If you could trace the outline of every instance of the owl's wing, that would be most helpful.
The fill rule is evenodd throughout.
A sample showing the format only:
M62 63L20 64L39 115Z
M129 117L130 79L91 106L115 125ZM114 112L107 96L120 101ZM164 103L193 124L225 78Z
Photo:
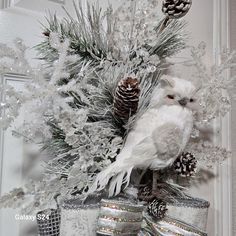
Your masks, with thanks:
M182 133L180 129L174 124L170 123L156 128L149 136L142 139L137 144L128 146L127 144L126 149L133 149L129 152L123 151L120 155L120 157L113 163L104 170L98 174L96 179L94 183L89 192L99 191L105 188L111 178L112 178L109 189L109 196L117 195L121 190L122 185L126 183L126 187L129 184L130 176L133 168L137 167L142 168L146 168L150 167L155 169L160 168L166 167L175 157L177 157L181 149L182 143Z
M126 187L129 183L131 173L133 168L136 167L146 168L148 167L147 163L151 164L151 161L148 162L147 158L153 157L156 152L155 145L154 145L151 137L146 137L139 142L135 145L131 138L128 146L126 143L125 149L123 149L117 158L116 161L109 165L106 169L102 171L97 175L96 179L91 187L90 186L89 193L90 193L104 189L110 181L109 192L109 196L118 195L121 190L122 185L126 183Z
M179 127L172 123L168 123L164 125L159 127L153 131L152 136L153 142L156 148L156 157L152 163L150 167L152 169L158 169L163 168L171 164L180 153L182 151L183 147L183 132Z
M153 130L150 136L144 138L131 148L125 147L132 150L128 155L124 155L122 162L124 166L134 167L145 168L149 167L154 161L157 166L155 168L161 168L165 167L170 164L171 161L177 157L182 149L183 137L183 131L176 125L172 123L166 123L166 124L158 127Z
M129 163L135 167L140 167L143 165L145 166L147 161L152 160L156 153L156 147L151 136L144 138L132 148L131 155L126 157L124 161L128 164Z
M151 137L147 137L143 139L142 139L139 143L132 147L131 155L124 155L123 158L118 159L115 163L116 164L116 168L117 174L113 176L110 182L109 187L109 196L111 196L119 194L121 190L123 184L127 184L123 187L125 188L129 185L131 172L134 167L145 168L147 168L151 163L156 153L156 148Z

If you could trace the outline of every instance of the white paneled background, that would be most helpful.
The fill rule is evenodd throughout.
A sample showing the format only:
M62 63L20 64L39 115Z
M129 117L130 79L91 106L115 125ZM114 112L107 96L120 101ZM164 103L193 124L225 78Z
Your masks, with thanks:
M18 37L22 38L27 46L31 48L35 45L40 42L42 38L40 22L44 22L44 15L49 9L52 13L57 12L58 15L63 16L64 13L60 5L53 1L45 0L20 0L16 1L6 0L0 0L0 7L5 8L0 11L0 42L9 44L11 45L14 38ZM227 8L228 0L193 0L193 6L186 18L188 22L188 29L191 33L191 37L189 44L197 46L202 41L206 42L207 47L206 64L211 65L216 59L216 53L220 46L227 46L228 42L228 34L227 27L228 23L227 12ZM210 184L204 185L199 189L191 189L195 195L206 199L211 202L211 208L209 213L208 230L209 236L231 236L236 235L231 233L232 223L231 210L231 194L230 190L231 178L231 163L228 161L223 169L219 169L220 178L213 180ZM6 222L5 218L0 225L0 236L18 236L17 229L18 226L15 227L16 231L10 233L6 231ZM11 180L8 179L15 176L7 177L3 174L1 181L2 185L1 191L3 192L11 187ZM27 57L34 68L39 62L33 58L37 57L33 48L27 53ZM11 152L5 155L10 157L6 160L4 159L3 169L10 165L14 156ZM66 0L64 5L72 15L74 15L72 3L72 0ZM221 140L227 147L229 144L227 128ZM124 0L109 0L116 8ZM107 0L99 0L101 6L108 6ZM23 150L11 149L12 152L21 154ZM12 148L12 143L6 144L4 144ZM228 127L227 119L224 127ZM20 236L27 236L25 232ZM236 0L231 0L234 4ZM8 219L9 223L13 219ZM22 159L19 157L18 161Z
M232 161L232 191L233 195L232 197L233 201L232 205L233 215L233 235L236 235L236 200L235 202L236 196L236 147L236 118L235 120L236 114L236 101L232 101L231 126L232 130L231 135L232 148L233 156L234 157ZM236 1L234 0L230 0L230 11L229 9L230 17L230 45L231 49L236 50ZM236 70L232 71L232 75L236 75ZM233 94L235 94L235 91L232 91ZM235 83L236 85L236 80Z
M20 125L24 117L23 112L14 123L13 126L6 131L1 130L1 143L0 141L1 149L0 158L1 162L0 177L1 175L0 190L0 194L5 193L10 191L17 186L21 186L22 182L22 165L24 161L25 152L24 143L21 138L17 138L12 136L12 131L15 125ZM15 210L5 209L1 210L0 219L0 235L17 235L19 231L19 222L15 221L15 214L18 212ZM13 87L18 91L24 91L24 84L27 78L14 75L6 75L1 77L1 81L3 85L9 85Z

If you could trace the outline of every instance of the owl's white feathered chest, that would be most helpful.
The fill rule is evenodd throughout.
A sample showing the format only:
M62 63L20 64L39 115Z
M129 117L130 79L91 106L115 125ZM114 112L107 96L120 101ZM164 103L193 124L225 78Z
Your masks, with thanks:
M185 146L190 136L192 130L193 124L193 116L192 111L186 108L177 105L167 106L169 105L164 105L159 108L151 108L145 112L145 113L137 122L134 129L136 130L136 134L139 133L143 135L144 136L149 136L152 131L157 128L164 125L169 124L173 124L183 132L183 146Z
M140 123L146 127L143 127L143 128L153 130L152 126L158 127L170 122L176 124L180 129L184 129L186 125L186 123L191 123L193 122L193 118L192 111L186 108L177 105L167 106L169 105L164 105L157 109L153 108L151 108L138 120L137 125L138 127ZM142 128L141 126L139 127Z

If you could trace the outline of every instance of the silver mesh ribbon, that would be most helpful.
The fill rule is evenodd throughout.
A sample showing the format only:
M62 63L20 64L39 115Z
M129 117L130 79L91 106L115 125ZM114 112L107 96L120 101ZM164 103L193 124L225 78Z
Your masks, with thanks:
M47 209L37 213L36 217L37 219L38 231L38 235L41 236L59 236L60 234L61 213L60 209Z

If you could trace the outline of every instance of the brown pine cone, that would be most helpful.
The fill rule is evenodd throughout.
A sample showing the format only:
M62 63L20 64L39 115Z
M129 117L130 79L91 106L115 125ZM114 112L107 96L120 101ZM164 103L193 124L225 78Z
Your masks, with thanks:
M113 107L114 107L114 115L123 120L127 120L128 118L136 113L138 106L140 92L139 83L137 79L137 78L128 77L121 80L118 85L115 92Z
M186 15L191 7L192 3L192 0L163 0L163 4L162 9L163 13L168 17L172 19L178 19Z

